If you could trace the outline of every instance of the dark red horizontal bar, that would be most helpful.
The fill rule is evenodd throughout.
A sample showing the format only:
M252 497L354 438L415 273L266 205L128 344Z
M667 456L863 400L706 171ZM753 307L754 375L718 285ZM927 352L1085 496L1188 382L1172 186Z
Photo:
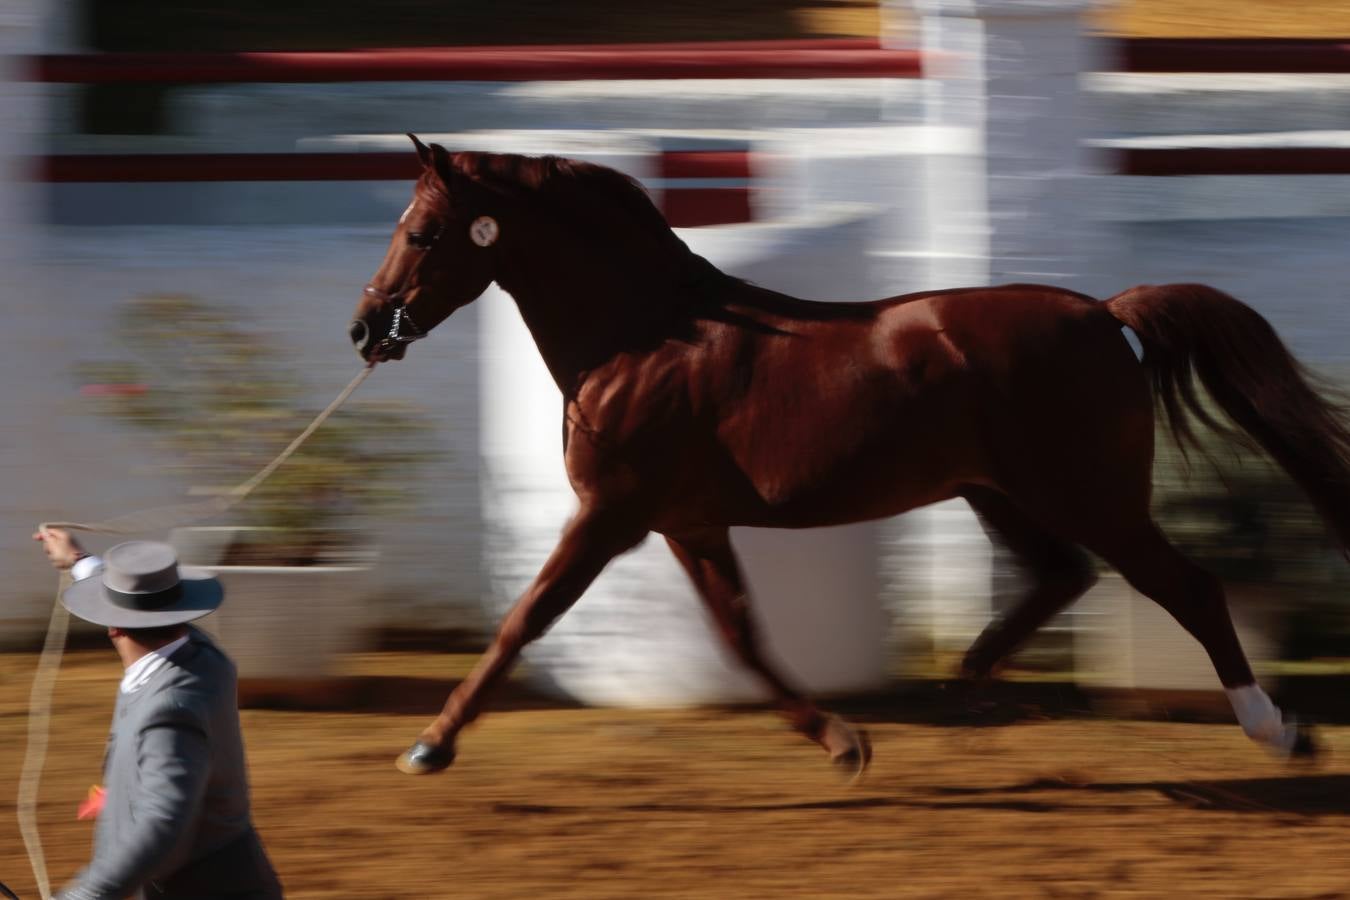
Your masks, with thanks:
M913 51L869 49L681 49L644 51L572 49L516 50L476 48L472 49L389 50L338 52L166 53L119 53L46 56L35 58L31 78L36 81L66 83L300 83L366 81L500 81L710 78L752 78L920 77L920 55Z
M665 151L659 157L659 170L661 178L747 178L751 176L749 152L744 150L734 151Z
M1239 175L1350 175L1350 148L1273 147L1269 148L1130 148L1117 151L1117 173L1124 175L1155 176Z
M30 76L35 81L72 83L309 82L414 80L548 80L776 77L785 78L871 77L921 77L922 63L919 51L882 49L874 38L769 41L394 49L324 52L120 53L42 56L31 59ZM1117 58L1108 68L1131 72L1350 73L1350 39L1220 38L1112 38Z
M679 190L665 190L662 195L661 207L667 222L673 227L692 227L749 222L752 218L749 188L699 188Z
M34 176L40 181L86 183L107 182L326 181L375 180L414 180L422 170L414 152L399 152L267 153L239 154L54 155L37 160ZM675 151L661 154L660 176L664 178L751 178L748 151Z
M358 153L156 154L132 155L58 155L39 159L35 175L37 180L51 182L172 182L415 180L422 170L415 154L409 151Z
M576 51L633 53L679 51L728 50L764 51L806 49L873 50L882 49L878 38L805 38L801 39L733 40L723 41L605 43L499 45L404 47L376 47L362 48L367 52L408 51L449 51L469 53L478 52L511 52L520 54L543 51Z
M40 181L78 183L115 182L324 181L377 180L414 180L420 172L420 165L412 152L338 152L330 153L79 155L55 155L34 160L33 177ZM1285 175L1350 174L1350 148L1128 148L1115 151L1117 174L1156 176L1216 175ZM737 151L677 151L663 154L660 172L662 178L751 178L749 153Z
M1120 71L1135 72L1287 73L1350 73L1350 39L1209 38L1131 38L1118 41L1116 65Z

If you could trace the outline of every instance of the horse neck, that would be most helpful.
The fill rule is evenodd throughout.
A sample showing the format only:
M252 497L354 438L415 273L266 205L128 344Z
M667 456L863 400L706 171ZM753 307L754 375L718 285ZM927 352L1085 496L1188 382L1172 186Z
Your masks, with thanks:
M520 242L521 251L510 254L497 280L500 287L513 297L549 371L565 396L570 396L584 375L620 354L649 350L666 338L677 315L677 293L668 287L662 288L658 276L647 281L634 273L647 267L621 264L579 240L560 240L553 236ZM670 266L656 265L657 272Z

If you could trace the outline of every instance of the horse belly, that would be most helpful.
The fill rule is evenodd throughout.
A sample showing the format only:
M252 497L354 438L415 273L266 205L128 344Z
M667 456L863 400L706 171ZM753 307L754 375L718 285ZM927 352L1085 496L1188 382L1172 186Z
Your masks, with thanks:
M866 398L850 403L820 405L804 402L779 422L760 422L738 455L739 468L753 487L754 501L749 509L730 510L745 517L739 524L773 527L817 527L885 517L953 497L960 485L985 481L970 420L949 392L933 391L919 398L887 398L888 403Z

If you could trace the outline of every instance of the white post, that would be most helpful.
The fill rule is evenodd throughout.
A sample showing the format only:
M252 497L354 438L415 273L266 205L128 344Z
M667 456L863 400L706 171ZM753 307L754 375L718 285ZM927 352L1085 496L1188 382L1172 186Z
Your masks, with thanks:
M994 284L1025 281L1074 286L1089 277L1095 248L1082 187L1093 166L1083 143L1093 125L1080 83L1081 74L1095 69L1094 44L1087 31L1084 17L1103 0L913 0L921 19L920 29L925 67L927 123L970 131L983 165L974 190L983 194L982 208L953 207L943 199L955 190L968 189L940 178L930 179L930 210L934 215L933 249L949 253L952 247L975 248L983 240L987 265L981 281Z

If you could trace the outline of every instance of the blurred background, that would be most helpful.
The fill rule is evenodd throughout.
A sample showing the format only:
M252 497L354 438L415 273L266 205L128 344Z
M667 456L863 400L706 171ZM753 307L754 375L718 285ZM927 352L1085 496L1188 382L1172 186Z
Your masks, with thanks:
M1268 317L1300 357L1336 382L1350 374L1346 236L1350 217L1350 4L1280 2L747 0L669 5L513 0L471 5L405 0L341 3L52 0L4 3L4 305L10 330L1 385L0 646L24 650L41 641L54 581L27 536L45 518L93 520L230 487L260 468L358 369L344 331L359 290L377 267L417 170L405 131L454 149L559 154L598 161L633 173L693 248L730 272L796 295L828 301L1003 281L1053 282L1104 297L1141 282L1202 281L1240 297ZM229 569L231 608L217 623L248 676L281 678L326 671L343 651L376 645L475 646L541 563L572 505L556 446L558 400L508 300L493 288L395 366L382 367L345 411L258 496L223 520L172 535L187 560ZM737 534L774 653L819 691L872 690L901 675L941 676L1017 588L1017 576L960 502L878 524L806 534ZM1211 464L1160 455L1157 514L1183 548L1227 579L1247 645L1267 674L1338 673L1347 654L1346 573L1304 501L1265 460L1216 442ZM731 672L679 571L654 541L616 565L530 657L541 685L590 702L640 704L752 699L757 690ZM1217 689L1206 660L1178 628L1110 576L1019 656L1017 670L1125 689ZM278 649L277 634L310 634L306 656Z

